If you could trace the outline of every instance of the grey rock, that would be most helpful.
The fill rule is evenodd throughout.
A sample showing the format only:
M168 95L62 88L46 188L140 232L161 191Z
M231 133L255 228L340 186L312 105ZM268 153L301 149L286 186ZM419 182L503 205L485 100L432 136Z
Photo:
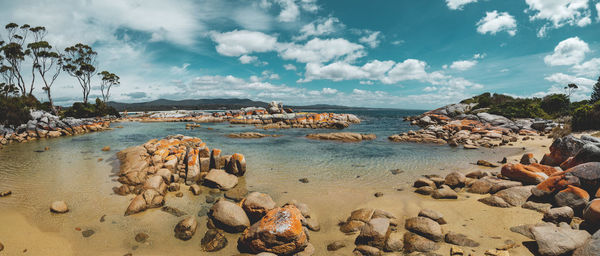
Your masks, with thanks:
M406 219L405 225L405 229L432 240L437 242L442 241L444 237L442 231L441 227L439 223L431 219L423 217L414 217Z
M191 239L194 234L195 234L197 227L198 223L194 217L187 217L179 222L175 227L174 231L175 233L175 237L185 241Z
M548 203L539 203L531 201L529 201L520 206L525 209L527 209L534 210L541 213L545 213L549 210L551 209L552 205Z
M570 223L573 217L574 217L574 213L573 209L567 206L562 206L564 207L552 208L545 213L543 219L544 221L556 223L565 222Z
M372 246L381 249L384 247L386 238L389 230L390 224L389 219L385 218L373 218L361 228L361 231L355 242L356 244L360 244Z
M490 206L496 207L505 208L511 207L512 206L501 198L497 196L492 195L484 198L479 199L478 201Z
M473 247L477 247L481 244L473 240L468 238L466 235L452 232L448 232L445 236L445 242L448 243L461 246Z
M506 202L513 206L520 206L526 202L528 198L532 195L531 189L535 187L536 186L516 186L518 187L513 187L505 189L500 191L495 194L494 195L501 198Z
M447 223L442 214L434 210L428 209L423 209L419 212L418 216L423 217L425 217L433 220L437 222L442 225Z
M432 197L436 199L457 199L458 197L458 195L453 189L446 185L442 185L439 189L435 190L432 194Z
M438 244L430 240L419 235L415 234L411 232L406 232L404 235L404 252L409 253L417 251L418 252L429 252L438 250L440 247Z
M584 245L587 240L592 236L585 231L579 230L574 230L570 228L565 228L549 226L539 226L537 227L532 227L531 231L537 243L539 253L544 256L555 256L567 254Z

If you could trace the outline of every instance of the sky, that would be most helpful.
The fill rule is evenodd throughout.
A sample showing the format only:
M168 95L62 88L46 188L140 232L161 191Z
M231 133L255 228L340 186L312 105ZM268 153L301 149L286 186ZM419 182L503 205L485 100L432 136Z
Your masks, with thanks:
M285 104L304 105L321 103L351 106L417 109L431 109L486 92L501 93L519 97L540 97L552 93L564 93L563 87L574 82L580 87L572 96L573 100L588 99L593 85L600 75L600 0L326 0L143 0L0 0L0 24L11 22L47 27L48 33L46 40L59 49L81 42L92 46L98 53L98 70L107 70L120 76L121 84L111 90L111 101L138 102L157 99L244 98L266 101L281 101ZM53 88L55 102L65 105L81 100L81 91L76 79L63 73ZM91 98L99 97L99 80L96 76ZM45 95L38 84L36 95L44 101Z

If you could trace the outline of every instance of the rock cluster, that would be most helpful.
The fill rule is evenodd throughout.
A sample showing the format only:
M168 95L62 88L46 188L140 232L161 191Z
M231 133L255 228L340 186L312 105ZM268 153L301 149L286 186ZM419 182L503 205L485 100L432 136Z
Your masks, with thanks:
M135 214L150 208L157 208L163 206L166 193L178 191L182 183L190 186L190 190L196 195L200 193L198 183L228 191L237 185L239 176L243 176L246 171L246 164L244 156L240 154L222 155L220 149L210 149L199 138L176 135L159 140L154 139L147 142L142 146L134 146L118 152L117 156L121 163L118 181L123 185L114 188L115 193L121 195L136 194L126 211L125 215Z
M32 118L25 124L15 127L6 127L0 124L0 145L4 145L13 142L24 142L44 138L53 138L63 136L67 136L105 130L109 129L110 122L106 120L86 118L88 119L78 119L70 117L66 118L60 118L47 112L37 110L30 113Z
M376 139L376 135L374 134L365 134L346 132L341 132L337 133L321 133L309 134L305 137L312 139L323 140L334 140L346 142L359 142L365 140L372 140Z
M358 234L355 240L357 246L354 250L354 255L381 255L385 251L391 252L394 251L402 251L403 244L401 234L397 232L398 221L397 217L390 213L380 209L362 208L352 211L350 215L345 222L340 223L340 231L347 234ZM340 246L331 245L332 248Z
M250 139L255 138L274 137L278 137L282 135L272 135L264 134L256 132L243 132L241 133L232 133L227 135L227 137L234 138Z

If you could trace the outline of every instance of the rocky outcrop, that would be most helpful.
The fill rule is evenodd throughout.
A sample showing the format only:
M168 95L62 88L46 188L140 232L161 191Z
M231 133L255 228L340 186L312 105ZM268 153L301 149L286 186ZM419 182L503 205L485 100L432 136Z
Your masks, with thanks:
M374 140L377 136L373 134L365 134L345 132L340 132L342 133L325 133L309 134L305 137L312 139L321 140L333 140L347 142L359 142L365 140Z
M272 135L264 134L256 132L244 132L240 133L233 133L226 135L231 138L235 138L250 139L255 138L274 137L278 137L281 135Z

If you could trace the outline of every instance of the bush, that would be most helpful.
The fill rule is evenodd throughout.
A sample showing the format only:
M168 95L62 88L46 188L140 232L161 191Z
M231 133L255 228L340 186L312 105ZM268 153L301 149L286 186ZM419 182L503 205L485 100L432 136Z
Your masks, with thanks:
M540 100L536 98L532 99L517 99L496 105L494 105L490 108L489 113L494 114L500 115L504 116L508 118L542 118L547 119L551 117L540 107Z
M109 115L120 117L119 113L115 108L108 106L103 102L99 99L97 99L95 104L88 103L76 102L69 108L65 110L62 114L64 117L87 118L100 117L104 116Z
M583 105L574 110L572 121L573 130L578 131L594 129L600 129L600 102L597 102L592 105L590 104Z
M567 95L563 94L552 94L543 98L539 106L548 114L554 117L558 117L563 115L567 115L569 111L570 101Z
M30 110L35 109L40 109L41 103L33 96L19 96L17 97L0 97L0 124L10 126L17 126L28 122L32 118L30 114Z

